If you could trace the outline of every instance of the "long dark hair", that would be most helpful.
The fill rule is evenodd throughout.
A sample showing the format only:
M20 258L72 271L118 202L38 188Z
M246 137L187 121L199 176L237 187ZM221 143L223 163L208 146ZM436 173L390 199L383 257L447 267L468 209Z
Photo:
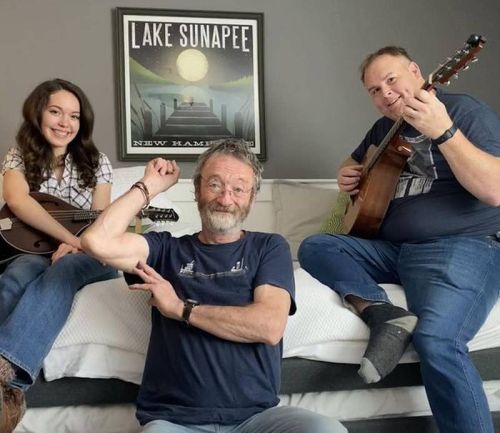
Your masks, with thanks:
M42 116L48 104L50 96L58 91L63 90L70 92L80 101L80 125L78 133L68 146L64 158L70 154L79 174L78 184L82 188L93 188L96 184L96 178L95 174L99 163L99 152L94 143L92 138L94 119L94 114L91 104L82 90L71 82L61 79L52 79L39 84L31 93L25 101L22 109L23 121L16 136L16 140L22 155L25 168L25 175L31 191L38 191L42 182L46 179L46 174L51 172L53 168L53 153L50 145L42 134L41 127Z

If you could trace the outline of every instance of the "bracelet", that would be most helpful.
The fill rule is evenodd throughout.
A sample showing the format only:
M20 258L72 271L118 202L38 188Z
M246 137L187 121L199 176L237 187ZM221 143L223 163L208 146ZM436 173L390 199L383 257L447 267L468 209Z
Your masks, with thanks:
M142 209L146 209L149 206L150 202L150 196L149 191L147 187L144 182L140 181L136 181L131 187L130 190L134 188L136 188L140 190L143 195L146 202Z

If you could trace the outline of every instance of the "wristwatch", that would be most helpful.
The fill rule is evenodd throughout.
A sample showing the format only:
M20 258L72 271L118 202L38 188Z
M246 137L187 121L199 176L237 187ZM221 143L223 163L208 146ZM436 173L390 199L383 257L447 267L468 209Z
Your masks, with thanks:
M195 300L187 298L184 302L184 306L182 314L182 319L187 326L189 326L189 319L193 308L199 305L199 302Z
M452 123L452 126L448 129L440 136L435 139L431 140L436 144L439 145L452 138L458 129L456 125Z

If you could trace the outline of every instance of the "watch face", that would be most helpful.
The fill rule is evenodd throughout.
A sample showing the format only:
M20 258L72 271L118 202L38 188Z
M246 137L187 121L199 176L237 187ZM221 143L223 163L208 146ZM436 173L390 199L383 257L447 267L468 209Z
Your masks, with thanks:
M195 300L189 298L187 299L186 299L185 303L188 303L194 305L199 305L199 302Z

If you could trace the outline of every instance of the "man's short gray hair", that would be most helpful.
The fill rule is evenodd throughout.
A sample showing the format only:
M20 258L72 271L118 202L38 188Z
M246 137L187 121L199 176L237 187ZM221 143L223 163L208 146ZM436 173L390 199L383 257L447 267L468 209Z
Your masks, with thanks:
M251 150L244 140L231 138L229 139L224 139L211 142L210 147L198 157L197 164L192 177L196 192L199 192L201 181L201 173L206 163L212 156L227 155L231 156L246 164L251 167L254 175L253 196L260 190L263 168L256 155Z

